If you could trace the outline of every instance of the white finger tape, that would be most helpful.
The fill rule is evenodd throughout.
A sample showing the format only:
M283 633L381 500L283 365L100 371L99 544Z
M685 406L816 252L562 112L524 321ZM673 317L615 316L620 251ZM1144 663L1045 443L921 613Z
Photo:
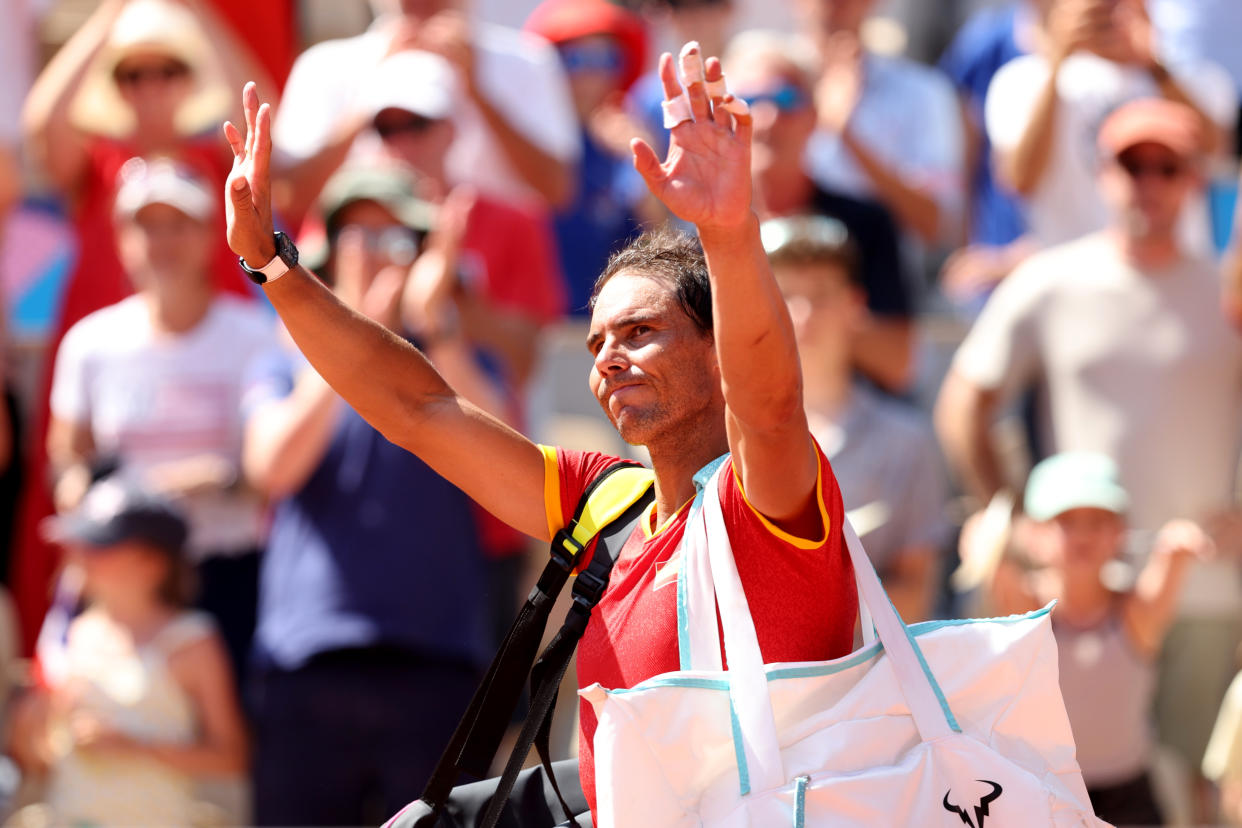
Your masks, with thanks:
M729 96L721 105L732 114L736 116L744 116L749 114L749 106L745 100L737 97Z
M700 46L698 41L690 41L683 46L679 55L679 60L682 83L687 87L693 83L700 83L705 81L705 69Z
M728 93L725 77L722 75L719 79L706 81L706 91L709 98L716 99L723 99Z
M661 105L663 112L663 124L665 128L671 129L682 123L693 119L690 104L684 95L678 95L675 99L662 101Z

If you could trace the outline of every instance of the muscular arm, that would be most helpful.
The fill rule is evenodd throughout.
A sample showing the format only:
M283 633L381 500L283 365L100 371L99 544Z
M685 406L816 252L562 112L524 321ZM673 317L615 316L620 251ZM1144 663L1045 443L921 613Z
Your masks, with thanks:
M306 269L297 266L264 289L299 348L319 373L361 416L393 442L413 452L499 518L532 537L548 538L543 498L544 466L542 454L534 443L459 396L414 347L379 324L350 309ZM252 84L243 93L248 126L246 140L230 123L225 130L236 155L229 179L227 201L230 246L254 266L264 266L274 254L270 201L270 108L260 102Z
M751 206L750 155L751 115L729 115L717 100L714 114L699 73L686 90L695 119L672 128L668 159L661 165L650 146L637 138L632 145L636 167L651 190L676 216L696 224L707 262L712 288L715 345L725 403L729 448L751 505L785 529L803 537L815 537L823 530L813 500L819 465L803 410L800 367L792 325L783 299L773 278L758 232L759 223ZM667 98L682 94L670 54L660 60L660 73ZM719 62L713 58L706 63L707 78L721 77Z
M966 490L982 503L986 503L1005 484L999 462L990 438L990 429L1000 399L997 392L979 387L955 370L951 370L944 381L934 410L934 424L947 460Z

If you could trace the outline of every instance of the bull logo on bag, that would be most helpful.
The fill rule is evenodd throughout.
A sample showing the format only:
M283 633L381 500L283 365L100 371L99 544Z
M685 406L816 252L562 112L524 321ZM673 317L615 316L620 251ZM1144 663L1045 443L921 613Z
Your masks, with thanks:
M975 820L974 822L964 809L957 805L950 803L949 798L951 791L946 791L943 801L943 806L947 811L958 814L964 824L973 828L984 828L985 819L989 814L989 805L1003 793L1003 787L994 781L979 779L978 781L991 786L992 790L981 798L978 804L973 809Z

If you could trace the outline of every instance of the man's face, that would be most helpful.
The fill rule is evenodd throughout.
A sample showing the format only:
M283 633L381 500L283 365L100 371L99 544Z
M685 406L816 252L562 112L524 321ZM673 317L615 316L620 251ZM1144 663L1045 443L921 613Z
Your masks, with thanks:
M624 272L614 275L598 293L586 344L594 359L589 380L590 389L624 440L633 445L648 445L700 427L705 418L723 419L724 405L713 339L699 330L678 303L670 284L659 278Z
M747 101L751 108L754 126L752 150L752 168L755 172L785 166L801 168L804 150L816 126L816 116L811 91L793 66L782 66L772 59L757 57L750 60L743 60L728 68L728 80L734 94Z
M210 260L214 235L211 222L200 221L169 205L149 204L138 211L134 216L118 220L117 231L118 250L121 262L138 289L186 284L205 278Z
M1142 143L1129 148L1107 162L1102 172L1101 187L1105 197L1117 214L1123 217L1127 231L1138 238L1165 238L1174 235L1183 204L1198 184L1198 177L1188 161L1169 148L1157 143Z
M193 74L187 65L171 55L155 51L130 53L116 65L113 77L120 95L132 109L139 124L157 124L163 122L170 122L193 88Z
M860 289L851 282L843 266L835 262L789 263L774 265L773 274L788 306L800 352L807 354L829 350L847 357L854 336L862 322L865 312L865 302Z
M576 112L584 122L611 96L618 92L625 57L617 39L607 34L595 34L569 40L556 45L565 70Z
M395 108L387 108L378 113L373 120L373 127L380 136L386 154L427 176L436 177L443 166L445 157L453 140L453 125L446 119L430 119L418 114Z

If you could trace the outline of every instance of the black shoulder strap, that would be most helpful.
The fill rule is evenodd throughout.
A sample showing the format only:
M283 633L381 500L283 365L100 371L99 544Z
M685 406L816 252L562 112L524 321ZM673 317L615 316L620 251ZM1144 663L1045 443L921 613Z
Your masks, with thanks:
M577 645L585 630L593 610L600 600L608 584L611 570L626 541L637 527L654 498L654 489L650 487L645 494L599 532L591 562L576 578L572 590L573 600L561 629L545 649L531 671L531 702L528 714L488 808L480 824L480 828L494 828L532 746L536 746L547 777L559 800L569 824L577 828L578 824L565 801L552 768L548 748L550 727L559 689Z
M595 531L590 504L591 498L606 480L622 470L640 468L636 463L620 461L603 470L583 493L570 523L553 538L550 559L500 646L430 778L420 799L434 811L440 812L463 771L479 778L485 777L510 721L537 652L554 602L576 566L589 539L583 540L584 531ZM647 489L646 502L654 495Z

